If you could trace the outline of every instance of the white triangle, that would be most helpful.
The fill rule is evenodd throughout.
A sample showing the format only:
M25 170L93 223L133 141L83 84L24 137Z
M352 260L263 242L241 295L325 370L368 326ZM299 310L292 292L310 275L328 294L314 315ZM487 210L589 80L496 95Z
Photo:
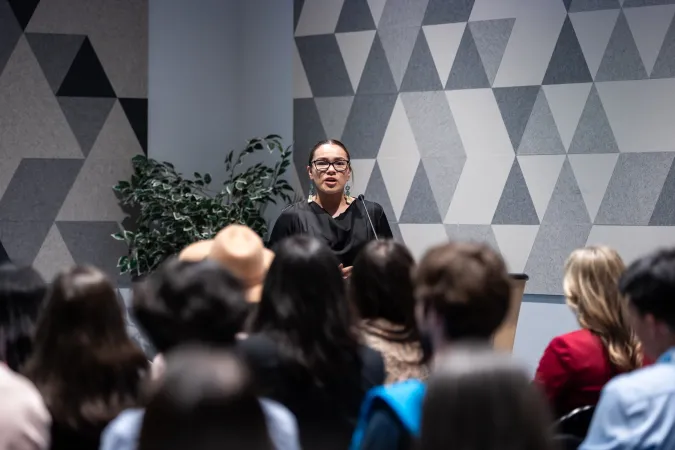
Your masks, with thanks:
M334 33L343 7L344 0L305 0L298 22L294 36L301 36L330 34Z
M352 104L354 97L349 96L343 97L316 97L315 102L321 121L327 136L331 139L341 139Z
M663 44L669 26L675 14L675 5L660 5L654 6L635 8L626 8L624 12L646 70L648 74L652 71L660 50Z
M356 93L375 35L375 30L364 31L335 34L353 89Z
M620 10L616 9L607 9L609 10L588 11L568 14L572 23L590 71L592 77L594 78L598 70L608 44L612 32L616 23Z
M375 164L376 159L351 159L352 174L351 177L350 195L355 197L361 194L365 194L367 186Z
M295 40L293 46L293 98L309 98L313 97L311 89L304 66L300 57Z
M419 164L420 158L413 156L399 158L386 158L378 157L378 164L391 202L392 208L395 214L395 220L398 221L401 215Z
M539 225L492 225L492 227L499 249L507 264L509 271L513 273L523 273L539 229Z
M424 33L438 73L443 86L448 79L454 61L466 26L466 22L423 26Z
M545 213L563 164L565 159L565 155L519 155L518 159L522 172L540 222L543 218Z
M58 272L76 264L56 225L53 224L34 261L33 266L43 277L46 281L51 281Z
M415 156L418 160L420 156L414 135L400 95L397 99L386 130L378 153L378 158L382 157L386 158L407 157Z
M591 221L594 221L603 199L610 180L619 157L618 153L610 154L580 154L568 155L569 161L578 184L589 214Z
M368 5L369 5L374 22L376 26L378 25L383 12L383 10L387 0L367 0Z
M542 86L556 124L563 144L567 151L571 143L590 91L592 83L574 83L572 84L550 85Z

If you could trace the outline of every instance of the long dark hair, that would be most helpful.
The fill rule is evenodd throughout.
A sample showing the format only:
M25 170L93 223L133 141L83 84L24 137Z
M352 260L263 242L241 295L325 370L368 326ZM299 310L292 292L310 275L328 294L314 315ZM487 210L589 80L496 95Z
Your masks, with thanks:
M337 259L330 249L318 240L309 236L296 235L281 241L276 249L276 255L266 277L261 300L252 318L251 331L265 333L273 337L278 342L287 367L309 382L319 386L345 384L358 379L361 363L358 351L358 339L353 329L352 315L345 294L345 288Z
M411 272L414 266L414 259L406 247L392 240L371 241L357 257L354 263L350 284L350 298L361 319L369 320L384 319L392 323L403 327L401 336L404 341L415 341L419 339L414 313L415 303Z
M26 364L25 373L35 384L41 393L55 421L76 429L103 426L126 408L137 406L140 384L148 367L148 362L144 355L128 337L122 312L116 293L111 283L100 270L89 267L76 267L57 276L47 295L46 304L38 319L33 352Z
M221 350L184 347L167 354L167 368L146 409L138 445L138 450L183 450L188 448L192 450L216 450L232 448L240 448L249 450L272 450L272 446L262 407L253 389L251 374L243 362L232 353Z
M510 355L496 353L486 345L472 344L457 347L438 357L434 371L430 377L423 405L419 450L439 450L447 448L498 450L502 449L539 450L549 450L553 448L552 419L546 403L523 369L514 362Z
M40 274L30 267L19 267L9 263L0 265L0 361L4 361L10 369L19 372L32 350L33 344L33 336L38 315L43 303L46 291L46 285Z

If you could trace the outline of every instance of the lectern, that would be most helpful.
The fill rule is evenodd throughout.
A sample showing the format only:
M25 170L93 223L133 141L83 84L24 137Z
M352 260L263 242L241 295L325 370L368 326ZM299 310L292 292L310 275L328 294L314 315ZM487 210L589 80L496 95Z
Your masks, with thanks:
M502 351L511 352L513 348L519 315L526 283L529 278L526 274L511 274L512 286L510 306L504 322L495 334L493 342L495 348Z

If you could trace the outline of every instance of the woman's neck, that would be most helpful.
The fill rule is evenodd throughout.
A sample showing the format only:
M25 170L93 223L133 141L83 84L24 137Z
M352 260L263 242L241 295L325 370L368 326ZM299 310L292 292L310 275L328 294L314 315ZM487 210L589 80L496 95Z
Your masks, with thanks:
M343 193L335 194L323 194L318 192L314 199L316 203L329 213L333 215L340 211L341 208L347 204L346 198Z

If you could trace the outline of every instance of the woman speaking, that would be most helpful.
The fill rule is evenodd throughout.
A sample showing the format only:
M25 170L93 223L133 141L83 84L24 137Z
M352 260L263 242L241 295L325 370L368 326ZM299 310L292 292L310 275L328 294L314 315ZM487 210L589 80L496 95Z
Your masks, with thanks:
M349 152L344 144L337 140L330 139L317 143L310 152L307 169L311 184L309 199L292 204L283 211L273 227L268 244L270 248L284 238L297 234L307 234L318 238L327 244L340 260L343 277L349 277L355 257L368 242L375 239L392 238L392 232L381 205L363 199L351 197L347 184L352 174Z

